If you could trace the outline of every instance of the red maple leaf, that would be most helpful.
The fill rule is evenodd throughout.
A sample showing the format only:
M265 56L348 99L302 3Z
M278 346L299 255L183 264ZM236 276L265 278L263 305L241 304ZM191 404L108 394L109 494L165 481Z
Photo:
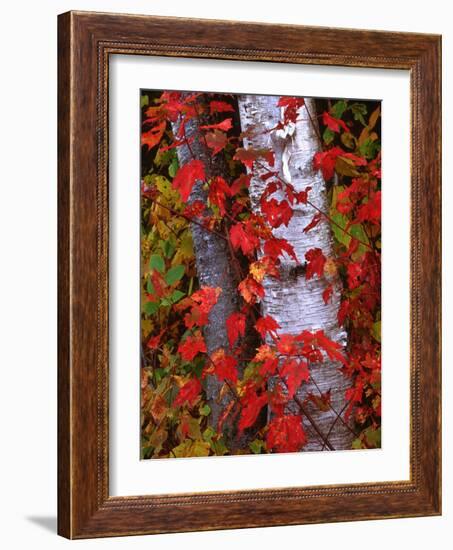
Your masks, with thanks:
M268 315L258 319L255 324L255 328L260 335L264 339L267 333L274 337L276 336L276 330L281 328L277 321Z
M248 189L250 184L251 176L251 174L242 174L232 182L231 187L231 195L233 196L237 194L243 189Z
M299 192L295 192L295 191L292 185L288 184L286 188L286 193L289 199L292 204L297 203L302 204L306 204L308 200L308 193L313 189L309 186L303 190Z
M237 339L245 334L246 322L246 317L243 313L239 312L234 312L227 318L226 323L227 333L230 346L234 345Z
M343 325L346 319L349 315L350 309L350 304L349 300L346 299L341 302L340 307L338 311L337 318L340 325Z
M232 105L223 101L211 101L210 104L210 111L211 115L215 113L226 112L234 112L234 109Z
M164 330L162 330L159 334L153 337L149 338L147 345L148 348L153 350L158 348L160 341L161 338L164 332Z
M333 177L334 173L336 160L339 155L344 155L344 151L339 147L334 147L326 151L316 153L313 158L313 166L315 170L321 170L324 178L327 181Z
M327 305L331 298L333 291L333 287L332 285L328 285L330 286L326 287L322 294L322 297L325 304Z
M207 351L205 342L202 335L200 331L198 331L193 335L189 335L185 340L185 341L178 346L178 351L181 355L184 360L188 361L192 361L196 355L200 352L204 353Z
M222 288L206 287L202 287L201 289L193 293L188 299L188 303L191 307L191 311L185 315L184 322L189 329L196 325L200 327L206 325L208 321L208 316L212 308L216 304Z
M322 218L322 214L319 212L317 212L314 216L310 223L304 228L303 232L306 233L318 225Z
M345 392L345 399L350 402L344 416L345 420L348 421L353 408L355 403L359 403L362 401L362 397L364 385L363 382L358 380L354 387L348 388Z
M327 337L323 330L320 330L313 333L314 342L325 351L330 359L334 361L339 361L345 365L347 364L346 359L341 351L343 347L338 343L334 341Z
M237 360L232 356L226 354L224 350L220 348L213 353L211 357L213 371L215 375L219 381L229 380L234 383L236 383L238 378L237 369Z
M348 264L347 269L347 273L348 287L352 290L360 286L362 282L362 277L363 273L362 266L358 263L353 262Z
M193 186L197 180L205 180L205 168L202 161L194 159L190 161L179 169L172 183L173 188L179 191L182 199L185 203L188 199L192 190Z
M297 113L299 108L305 105L304 98L300 97L284 96L279 99L277 105L284 108L283 122L285 125L291 122L295 122L297 118Z
M225 205L226 197L230 196L231 192L229 187L226 181L220 176L216 176L210 180L209 184L209 188L208 197L211 204L216 205L219 209L221 215L224 216L226 212Z
M162 298L167 292L167 284L164 279L161 273L154 269L151 273L150 277L154 290L154 295L158 298ZM148 301L157 301L156 299L152 299ZM148 295L148 297L150 296L152 295Z
M278 367L278 359L276 358L269 358L264 361L259 370L259 374L264 377L266 378L270 376L274 375Z
M277 228L283 224L287 226L293 215L293 210L287 200L278 201L274 198L268 201L264 200L263 201L263 197L260 202L261 210L264 215L266 220L272 228Z
M253 165L255 161L261 158L265 160L270 166L273 166L275 161L275 156L273 152L269 149L262 149L256 150L251 148L247 149L242 148L238 148L233 158L234 160L238 160L242 162L247 168L252 169Z
M306 278L307 280L311 279L314 275L322 276L324 271L324 266L326 262L326 259L322 252L321 248L315 248L308 250L305 254L305 259L307 260L306 271Z
M349 214L354 207L355 206L353 202L347 201L343 202L338 200L336 207L339 213L346 215ZM340 195L339 193L338 198L340 198L339 195Z
M245 256L250 256L259 245L259 238L254 234L250 231L246 231L244 223L237 223L230 228L229 234L231 243L234 249L236 250L240 248Z
M241 416L238 423L238 427L240 432L254 424L261 410L268 402L268 397L266 393L262 393L259 397L252 385L247 387L244 395L241 399L242 410L241 411Z
M205 130L209 129L216 130L220 130L225 132L232 128L232 118L227 118L220 122L220 123L205 125L200 126L200 129Z
M336 118L332 116L327 112L323 112L323 123L332 131L338 133L340 132L340 126L342 127L344 131L349 133L351 131L350 130L347 126L343 120Z
M250 304L254 304L259 299L264 298L265 292L263 286L259 283L252 277L249 274L238 286L238 290L245 301Z
M370 197L367 203L360 206L357 212L357 221L362 222L367 221L375 225L380 225L381 221L381 192L379 191L375 193Z
M288 356L297 354L297 341L295 336L290 334L280 334L276 346L278 351L283 355L288 355Z
M365 166L367 165L367 161L365 158L361 157L349 152L343 152L342 154L341 152L341 157L352 160L355 165L358 166Z
M179 114L184 110L185 104L181 99L181 92L164 92L161 97L162 108L165 112L167 117L173 122L177 120ZM147 115L149 111L148 108Z
M172 405L175 407L181 406L187 403L192 406L195 403L199 396L202 388L200 380L197 378L192 378L181 387Z
M199 218L204 212L206 207L205 203L201 200L196 200L191 203L186 205L184 209L184 215L192 219L193 218Z
M224 131L214 130L211 132L207 132L205 136L207 145L212 151L212 156L214 156L221 151L225 147L228 142L228 139Z
M270 421L266 440L268 449L277 452L297 452L306 444L306 438L302 423L302 417L298 415L289 415L285 416L277 416Z
M264 253L274 259L276 259L285 252L297 262L298 261L293 247L286 239L270 238L264 244Z
M288 397L291 399L303 381L308 381L310 376L307 361L300 361L290 358L285 360L280 367L280 375L286 379L286 385L288 389Z
M142 145L146 145L149 151L151 149L159 143L165 131L166 127L166 121L161 121L151 127L151 129L146 132L142 133L141 137L141 141Z

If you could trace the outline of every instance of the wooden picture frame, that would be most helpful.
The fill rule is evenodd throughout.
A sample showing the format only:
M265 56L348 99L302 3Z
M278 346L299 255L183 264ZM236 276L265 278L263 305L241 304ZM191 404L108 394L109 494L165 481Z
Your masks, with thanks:
M58 174L58 288L59 298L58 321L58 533L68 538L80 538L281 525L436 515L441 514L441 337L440 324L441 290L441 38L436 35L324 28L81 12L71 12L59 15ZM110 54L189 57L410 70L411 110L411 211L410 442L410 480L342 485L150 496L116 497L109 496L108 443L109 439L108 244L108 116L109 58Z

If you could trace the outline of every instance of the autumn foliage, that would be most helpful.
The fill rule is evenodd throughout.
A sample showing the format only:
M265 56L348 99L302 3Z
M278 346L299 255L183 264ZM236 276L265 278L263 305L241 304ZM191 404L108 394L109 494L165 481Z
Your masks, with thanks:
M346 393L347 405L340 417L354 432L353 448L380 447L381 199L380 144L380 104L338 100L321 100L318 120L320 149L313 159L313 169L321 172L326 183L329 211L317 210L304 232L312 231L323 218L328 220L334 239L334 256L314 247L299 259L288 240L275 236L273 230L288 225L299 204L310 204L310 191L298 192L274 170L274 151L244 148L237 119L236 97L229 95L170 92L142 92L141 271L142 310L141 315L141 370L142 458L147 458L303 451L308 437L303 428L304 402L296 403L297 414L287 404L297 399L297 389L310 380L310 365L330 359L352 382ZM347 330L348 342L346 351L319 329L292 335L283 333L276 318L262 314L259 306L265 292L263 284L264 277L279 277L280 263L286 256L303 266L305 279L322 278L333 272L339 274L343 286L337 322ZM238 309L224 320L229 346L208 352L203 332L223 289L199 285L191 228L195 223L227 242L231 260L240 276L237 286ZM229 177L208 177L204 160L195 157L181 167L178 161L178 147L191 144L184 127L192 118L199 118L199 136L212 158L223 155ZM207 378L214 377L220 383L224 409L216 426L210 422L211 409L206 396ZM250 178L257 165L267 186L261 197L259 213L251 208L249 193ZM303 98L281 97L282 126L293 123L304 106ZM320 393L306 397L318 407L329 407L329 395ZM208 200L190 200L195 185L202 185ZM258 343L251 351L246 342L249 331ZM331 299L332 289L328 285L322 296L326 304ZM277 190L285 195L282 201L273 197Z

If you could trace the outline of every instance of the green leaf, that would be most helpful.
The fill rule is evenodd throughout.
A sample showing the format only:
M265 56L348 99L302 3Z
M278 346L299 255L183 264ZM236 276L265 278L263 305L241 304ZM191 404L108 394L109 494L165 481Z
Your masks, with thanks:
M352 237L363 243L370 243L361 224L355 224L351 226L347 230L349 234L345 233L345 230L349 223L349 219L344 215L338 212L336 208L338 194L345 190L345 186L337 186L333 188L332 203L330 210L330 216L334 223L331 223L331 227L335 238L338 242L348 248ZM360 244L359 251L360 253L360 248L365 248Z
M374 446L372 447L380 448L381 446L381 429L379 428L375 430L371 427L364 431L364 434L366 438L368 444Z
M148 106L149 104L149 96L147 95L142 95L140 99L141 106L142 108Z
M367 125L363 115L367 115L367 108L365 104L361 103L355 103L350 106L352 112L354 116L354 119L362 123L363 127Z
M323 133L323 140L326 145L328 145L334 140L335 134L333 131L326 127Z
M166 258L170 259L174 253L175 249L174 245L168 240L164 241L162 241L159 243L162 250Z
M211 413L211 409L208 404L206 404L202 407L200 407L199 412L201 416L207 416Z
M200 360L202 361L197 362L193 363L195 362L190 363L190 371L194 373L197 378L201 378L203 370L205 366L204 361ZM194 361L198 361L196 357Z
M333 105L331 110L332 114L335 118L340 119L346 110L348 106L346 101L344 100L339 100Z
M210 426L209 426L204 430L203 435L203 439L206 441L210 442L211 440L216 434L215 430Z
M264 441L259 439L256 439L248 444L251 450L254 454L261 454L262 449L264 449L265 445Z
M183 276L185 271L185 268L182 264L171 267L165 276L165 280L170 286L180 280Z
M254 379L257 377L260 366L256 363L251 363L246 366L246 367L244 371L243 378L244 382L248 381L250 379Z
M161 380L165 377L167 373L166 373L165 369L159 367L155 369L154 368L154 373L156 380L157 384L159 384Z
M216 441L214 440L213 439L210 443L212 451L213 451L216 456L221 456L225 455L228 451L228 449L225 444L224 440L222 438Z
M169 176L173 178L175 177L179 167L179 165L177 157L175 156L169 166L168 169Z
M173 157L173 153L172 149L163 151L159 149L156 154L154 160L154 164L158 167L160 167L168 165ZM163 145L168 145L168 143L164 140L163 139L162 144Z
M150 259L149 264L150 269L153 269L158 271L161 273L163 273L165 269L165 264L163 258L159 255L153 254Z
M148 315L152 315L156 313L159 308L159 303L157 302L145 302L143 305L143 311Z
M176 290L171 294L170 299L173 305L174 304L176 303L185 296L185 293L179 290Z
M353 440L352 445L352 449L361 449L362 447L362 443L360 439L358 438L357 438Z
M142 447L141 452L141 459L145 459L150 457L152 454L153 447L149 446L144 446L146 447Z
M372 332L373 337L377 340L375 341L381 342L381 321L376 321L378 322L373 323Z
M154 294L155 292L155 290L152 282L149 278L146 283L146 289L149 295L150 294Z
M372 138L367 138L364 142L360 144L359 148L360 154L368 159L373 159L376 155L376 153L380 150L380 146L379 142L371 139Z

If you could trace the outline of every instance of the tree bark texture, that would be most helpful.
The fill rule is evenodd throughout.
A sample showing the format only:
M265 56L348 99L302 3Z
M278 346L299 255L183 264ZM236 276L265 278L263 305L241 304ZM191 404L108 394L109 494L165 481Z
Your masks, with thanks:
M242 130L248 136L244 138L244 147L257 149L269 148L275 151L275 165L271 170L278 170L279 177L292 184L298 193L310 186L309 200L324 212L328 212L325 182L320 172L314 172L312 165L313 156L319 149L318 130L314 100L307 98L304 105L299 109L296 123L287 125L283 130L274 130L281 117L281 109L277 104L280 97L272 96L244 95L238 98ZM345 332L338 324L337 317L340 301L341 281L337 275L306 280L305 273L294 270L296 262L286 255L280 267L281 279L266 277L264 281L265 295L261 305L263 315L271 315L280 325L279 334L298 334L305 330L324 330L327 336L345 348L347 337ZM296 393L299 402L304 402L304 408L334 449L350 449L354 434L338 417L346 405L345 391L349 386L349 382L339 369L340 364L327 359L322 363L310 365L311 381L303 383ZM320 248L327 258L333 254L332 235L328 220L323 216L319 224L306 233L302 232L317 212L313 206L306 204L296 204L294 208L294 214L287 227L283 225L273 230L274 237L286 239L294 248L297 258L302 265L305 261L305 253L312 248ZM259 200L267 184L258 176L267 170L255 165L254 174L251 180L250 193L253 208L259 211ZM326 446L312 424L303 413L303 423L308 442L302 449L308 451L323 450ZM316 396L331 390L331 409L324 412L310 401L305 401L309 394ZM328 305L323 302L322 293L330 283L334 289ZM291 402L288 408L290 412L300 414L300 408L297 403ZM278 191L273 196L279 200L285 199L284 192Z
M203 329L208 355L220 348L227 350L229 346L225 321L238 307L237 287L238 283L232 264L226 240L195 223L191 223L191 231L193 240L197 273L200 286L219 287L222 291L217 302L210 312L208 324ZM202 139L202 133L198 126L210 123L209 117L201 116L197 118L193 118L185 123L185 134L187 139L196 138L190 143L190 147L185 144L177 147L179 165L183 166L194 158L203 162L207 179L216 176L221 176L228 181L228 175L223 158L219 155L213 157ZM231 397L226 395L220 400L219 395L222 384L214 375L208 375L206 387L207 401L211 409L210 422L213 427L217 429L219 417ZM203 186L203 182L198 180L193 187L188 203L198 200L207 203L207 193ZM174 135L178 130L180 122L172 123Z

